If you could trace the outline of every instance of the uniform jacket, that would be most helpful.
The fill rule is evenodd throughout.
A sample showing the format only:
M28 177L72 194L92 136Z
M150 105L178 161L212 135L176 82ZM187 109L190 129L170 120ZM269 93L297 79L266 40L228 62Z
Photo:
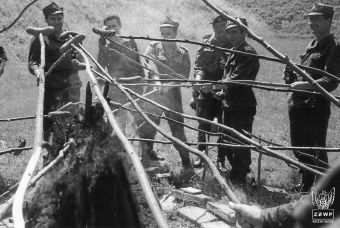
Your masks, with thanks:
M130 61L116 53L116 52L110 49L116 50L125 55L136 62L141 63L139 56L131 51L112 42L106 44L105 38L99 38L99 49L98 56L97 60L103 67L108 69L109 74L115 77L119 78L124 77L143 76L144 74L143 68L132 63ZM138 52L137 46L134 40L129 40L123 39L121 45L125 46Z
M301 64L323 70L332 74L336 76L340 77L340 47L336 45L333 35L329 35L319 42L318 43L315 39L309 43L304 54L301 55ZM330 106L330 102L325 98L321 95L312 95L300 93L292 93L289 102L290 107L319 107ZM338 85L337 82L327 77L320 74L306 71L307 73L323 87L328 91L334 91ZM299 81L306 81L300 76L296 78Z
M179 45L176 45L176 49L173 52L171 56L167 56L161 42L155 41L157 42L151 42L147 48L144 54L159 61L166 65L172 69L177 73L182 75L188 78L190 73L190 60L188 50L183 47ZM155 61L151 61L146 58L145 63L148 67L157 72L163 74L170 74L171 72L160 64ZM150 72L149 73L148 77L152 78L154 73Z
M177 73L182 75L187 78L189 78L191 65L188 50L183 47L177 44L175 48L170 54L166 54L161 42L150 42L150 44L145 51L145 55L150 57L156 59L157 61L151 61L145 58L145 63L147 67L148 67L154 71L163 74L167 74L171 75L172 72L157 62L158 61L168 66L172 69ZM181 92L180 88L170 88L162 91L167 94L164 95L174 102L179 106L182 106L182 101ZM149 71L147 78L154 78L154 72Z
M194 76L198 75L202 75L203 80L210 80L217 81L222 79L223 73L223 66L221 66L221 59L225 52L219 50L208 47L202 46L198 51L196 56L194 72ZM203 37L203 42L209 44L224 48L230 48L232 47L226 37L220 38L222 39L217 39L214 34L210 34Z
M76 58L81 61L83 60L80 54L74 51L67 55L65 59L59 63L49 76L46 77L46 88L64 89L72 84L76 83L80 83L78 78L77 82L73 82L75 78L74 75L78 73L77 67L72 64L71 60ZM59 59L62 54L60 52L60 47L68 40L62 40L58 39L52 34L44 37L45 47L45 66L44 71L47 72L52 65ZM33 74L35 69L38 69L40 64L40 42L38 37L34 37L32 41L30 47L29 53L28 62L29 71ZM69 78L72 74L72 80Z
M259 60L253 57L231 54L227 58L225 66L224 71L223 81L242 80L255 80L260 67ZM230 110L235 109L245 109L256 106L256 100L255 96L251 87L244 86L238 85L228 85L227 89L224 89L225 99L222 101L223 107ZM236 49L236 50L253 54L257 54L256 53L255 49L245 42Z

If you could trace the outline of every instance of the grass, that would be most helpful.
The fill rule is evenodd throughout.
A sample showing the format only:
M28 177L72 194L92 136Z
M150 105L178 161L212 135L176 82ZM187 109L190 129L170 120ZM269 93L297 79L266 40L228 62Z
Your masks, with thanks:
M60 0L56 3L63 5L66 11L65 15L66 27L72 30L79 31L87 35L85 46L92 53L97 53L97 36L91 32L92 27L101 26L103 17L111 13L120 13L122 17L124 34L159 36L158 24L165 16L169 15L180 22L179 38L185 38L199 40L206 34L211 32L210 22L216 16L199 1L161 0L156 1L146 0L134 0L118 1L104 0L96 1L84 0L80 1L72 0ZM0 34L1 44L5 47L10 60L7 65L5 74L0 78L0 118L33 115L35 111L37 90L33 77L27 71L27 57L30 37L24 32L24 28L30 25L37 26L45 25L40 9L51 1L42 0L27 11L16 26L4 34ZM254 124L253 133L267 139L280 144L289 145L289 132L287 103L288 93L278 93L256 90L256 95L258 103ZM257 34L262 36L276 48L298 62L298 55L303 52L308 40L296 38L279 37L268 27L263 22L259 22L255 16L247 11L246 15L249 20L249 27ZM264 156L262 163L262 182L271 186L287 188L298 181L298 175L296 171L287 166L284 162ZM33 145L34 121L28 120L26 121L0 124L0 140L7 142L8 147L14 147L18 144L18 140L23 138L27 140L29 145ZM16 158L12 155L4 155L0 157L0 175L3 179L5 185L10 186L19 180L30 156L31 152L24 152ZM262 61L257 81L282 82L283 65ZM328 132L328 147L339 146L339 110L333 107ZM23 1L5 1L0 10L0 17L5 18L1 23L5 25L14 17L23 5ZM172 169L180 168L180 159L176 150L171 145L156 145L156 149L169 161ZM204 186L201 181L193 183L194 185L204 187L206 192L214 196L222 197L221 189L209 174ZM183 104L185 113L195 115L189 106L191 90L183 88ZM258 156L257 152L252 152L251 176L256 177ZM230 7L232 2L226 3L221 0L216 0L215 2L237 14L242 14L243 10ZM189 51L193 64L198 46L183 44ZM197 141L197 132L186 129L188 141ZM245 196L243 192L236 189L238 195L246 202L254 202L254 196ZM264 49L254 42L250 42L260 54L269 54ZM137 41L141 51L149 44L147 41ZM329 153L331 164L338 158L338 153ZM170 132L168 125L163 121L160 126ZM188 125L197 126L195 121L185 120ZM216 149L210 151L211 156L215 161ZM82 72L83 84L87 81L86 76ZM280 152L292 157L294 156L289 152ZM157 139L165 139L161 136L157 135ZM335 94L339 95L338 89Z

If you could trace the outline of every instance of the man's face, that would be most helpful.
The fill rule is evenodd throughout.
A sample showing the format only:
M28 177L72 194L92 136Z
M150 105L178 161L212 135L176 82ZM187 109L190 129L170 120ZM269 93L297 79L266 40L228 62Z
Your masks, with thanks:
M105 26L107 26L108 30L115 30L117 34L118 33L119 35L121 27L119 24L119 23L117 19L113 19L106 21Z
M242 30L238 27L233 27L226 30L227 37L229 41L232 45L233 47L237 47L245 41L245 35L246 35L245 31L240 31Z
M163 27L161 28L160 29L161 37L165 39L175 39L177 35L177 34L173 28L171 27Z
M216 35L219 36L220 36L226 33L225 30L227 22L225 21L221 21L223 22L214 23L213 25L213 29Z
M57 14L55 15L49 15L45 20L48 25L49 26L53 26L55 30L55 32L61 32L63 28L64 19L64 15L62 14Z
M331 23L331 19L327 19L322 15L315 15L313 16L309 16L308 19L308 23L311 29L313 34L316 36L321 36L324 34L328 34L330 29Z

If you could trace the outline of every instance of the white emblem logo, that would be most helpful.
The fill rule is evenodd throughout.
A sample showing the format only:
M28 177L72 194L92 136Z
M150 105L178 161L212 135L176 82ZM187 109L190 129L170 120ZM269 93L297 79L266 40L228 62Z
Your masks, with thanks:
M321 210L327 209L334 203L335 195L335 189L334 186L328 194L325 190L321 191L321 193L316 193L312 192L312 204L318 208L319 209L323 209Z

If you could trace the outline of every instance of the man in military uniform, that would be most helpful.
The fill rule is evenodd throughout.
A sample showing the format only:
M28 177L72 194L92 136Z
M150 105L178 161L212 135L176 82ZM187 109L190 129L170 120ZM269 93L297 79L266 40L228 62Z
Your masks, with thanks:
M207 80L218 81L222 79L223 73L223 68L221 65L221 59L224 54L223 51L207 47L202 46L198 51L196 57L194 72L194 76L196 80ZM197 91L193 90L193 97L195 100L195 105L196 113L198 117L205 118L211 120L215 118L220 119L222 111L221 108L221 101L215 98L213 94L209 92ZM217 16L212 23L214 33L207 35L203 37L203 42L209 44L224 48L230 48L232 47L226 36L226 26L227 20L221 16ZM211 131L211 125L206 123L199 122L198 129L206 131ZM198 142L206 142L206 134L198 131ZM199 157L193 164L196 168L202 166L202 161ZM201 151L205 150L205 146L199 145L198 148Z
M293 92L289 99L289 112L291 139L292 146L311 147L326 147L326 137L330 112L330 102L321 95L312 95ZM301 64L323 70L337 76L340 76L340 53L333 35L330 34L330 29L334 12L332 7L321 3L316 3L311 11L308 15L309 25L315 37L308 45L305 53L301 55ZM295 73L287 67L285 71L286 78L286 82L291 83L291 88L301 90L311 91L315 90L313 86L303 78ZM334 91L339 83L323 75L306 71L319 84L328 91ZM297 185L295 189L305 192L309 191L315 179L315 175L304 170L301 170L302 176L302 184ZM308 164L328 168L328 167L318 161L294 152L299 161ZM328 164L328 158L326 152L309 151L305 152Z
M169 67L179 74L180 74L188 78L190 73L190 60L188 50L174 42L159 41L155 42L151 42L144 54L161 62ZM168 89L162 89L155 99L159 103L177 112L183 113L182 101L182 97L180 88L170 88ZM171 39L176 39L179 24L169 18L168 18L160 24L160 31L162 38ZM147 166L148 161L152 161L160 159L153 149L153 143L149 142L141 142L142 156L142 162ZM171 74L170 70L164 67L156 61L150 61L147 58L145 64L154 71L154 72L149 71L147 77L155 80L159 79L159 75L154 73L157 72L161 74ZM170 127L173 136L185 142L187 141L184 130L184 127L169 121L168 123ZM192 168L189 155L189 152L179 146L175 145L175 147L179 152L182 162L183 167L187 170ZM143 138L154 139L157 130L145 123L140 130L140 137ZM163 111L148 104L144 104L143 110L162 115ZM183 117L169 112L164 112L165 116L180 122L184 123ZM153 116L149 116L156 124L160 124L160 119Z
M0 78L1 76L4 72L5 66L8 59L7 58L6 52L5 51L3 47L1 45L0 48Z
M73 60L76 59L82 60L79 53L74 52L67 55L65 59L57 65L55 69L46 78L44 104L44 114L54 111L63 105L69 102L79 102L81 83L78 73L79 69ZM60 48L67 40L60 39L60 35L65 31L63 30L64 14L63 9L54 2L42 9L47 24L54 27L54 32L48 36L44 36L45 48L45 62L46 60L44 71L47 72L52 65L61 57ZM40 63L40 42L38 37L35 37L31 42L28 60L29 71L38 78L40 77L39 67ZM44 139L48 140L50 134L53 130L53 119L44 119Z
M222 116L222 123L242 133L242 129L251 132L255 114L256 114L256 99L251 87L239 85L233 85L229 84L226 89L224 89L215 95L222 100L223 115ZM253 57L231 54L227 58L222 81L245 80L255 80L260 67L259 60ZM218 158L221 163L224 163L225 154L231 166L230 179L236 183L244 183L246 175L250 172L251 157L251 153L249 149L231 149L223 147L220 147L218 151ZM246 31L236 24L232 22L228 22L226 28L228 41L233 45L233 49L239 51L256 54L256 50L246 42ZM240 18L239 20L245 25L247 25L246 19ZM222 136L221 141L225 140Z
M134 40L130 39L124 39L118 36L113 36L109 38L115 42L107 41L104 37L100 37L99 42L98 62L105 68L107 68L109 74L119 80L119 78L127 78L135 76L143 76L144 72L142 67L138 66L122 56L118 54L115 50L121 53L131 59L139 63L140 63L139 55L123 47L124 46L128 48L138 52L137 46ZM120 35L122 25L120 17L117 15L110 15L104 19L104 29L115 30L117 35ZM119 103L124 104L128 102L128 100L122 92L118 88L111 86L108 95L109 98L114 101ZM125 129L127 118L126 112L121 110L116 116L118 119L119 125L124 131ZM142 87L138 86L131 87L127 86L131 89L140 94L142 93ZM136 115L132 113L133 117Z

